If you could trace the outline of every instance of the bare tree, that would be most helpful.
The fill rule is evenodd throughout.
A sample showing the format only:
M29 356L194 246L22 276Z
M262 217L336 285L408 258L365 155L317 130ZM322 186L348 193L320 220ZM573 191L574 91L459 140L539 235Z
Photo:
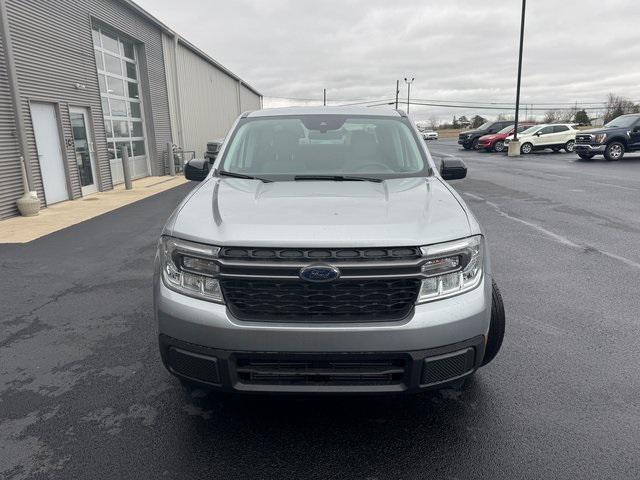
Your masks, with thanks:
M543 123L555 123L560 121L563 116L563 112L558 110L555 110L551 109L553 110L548 110L545 114L543 119Z
M438 123L438 118L434 115L433 115L429 117L428 122L429 127L433 130L436 130L438 127L439 121Z
M617 117L629 113L634 113L639 112L640 106L635 104L629 99L610 93L609 93L605 109L604 118L604 122L607 123Z

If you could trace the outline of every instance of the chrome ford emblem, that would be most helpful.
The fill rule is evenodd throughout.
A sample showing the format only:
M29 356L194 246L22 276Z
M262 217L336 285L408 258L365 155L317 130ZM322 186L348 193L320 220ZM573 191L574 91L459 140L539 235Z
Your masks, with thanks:
M314 264L316 265L311 265L301 268L299 272L299 276L302 280L319 283L326 282L330 282L338 279L340 275L340 270L334 266L323 264Z

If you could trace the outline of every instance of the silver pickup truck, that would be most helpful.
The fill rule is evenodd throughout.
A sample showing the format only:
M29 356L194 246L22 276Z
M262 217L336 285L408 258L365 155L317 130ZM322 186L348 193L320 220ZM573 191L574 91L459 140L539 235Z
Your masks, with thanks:
M159 242L154 279L154 309L159 328L160 351L165 366L185 384L231 392L375 393L416 391L447 386L460 387L478 368L492 360L501 347L505 323L502 299L492 278L487 247L479 225L465 203L446 181L464 178L467 169L461 161L450 158L437 168L422 138L402 111L322 107L261 110L244 114L235 122L211 170L187 169L186 177L200 182L168 219Z

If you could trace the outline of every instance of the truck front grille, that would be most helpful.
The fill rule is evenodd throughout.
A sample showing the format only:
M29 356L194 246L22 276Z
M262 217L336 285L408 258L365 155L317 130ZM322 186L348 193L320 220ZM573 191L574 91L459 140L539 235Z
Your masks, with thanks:
M219 253L220 283L226 303L231 313L239 319L255 321L278 322L365 322L391 321L405 318L412 310L420 289L422 277L421 266L424 261L419 247L317 248L268 248L224 247ZM334 267L340 271L337 277L323 283L318 283L300 277L302 270L311 266Z
M592 140L592 135L588 134L579 134L577 135L576 136L576 144L590 144Z
M407 316L412 309L420 288L420 279L339 280L331 283L313 283L297 280L222 278L221 285L228 307L233 315L241 319L249 320L299 322L337 322L382 321L398 320Z
M225 247L220 252L221 258L235 259L274 260L278 261L307 260L325 261L340 260L402 260L419 258L422 254L418 247L372 248L340 248L336 249L326 248L315 248L307 249L285 248L276 249L268 248Z
M351 386L394 385L404 383L408 361L404 358L395 357L387 358L370 358L360 355L267 355L260 357L241 357L236 360L236 373L240 383L257 385L320 386Z

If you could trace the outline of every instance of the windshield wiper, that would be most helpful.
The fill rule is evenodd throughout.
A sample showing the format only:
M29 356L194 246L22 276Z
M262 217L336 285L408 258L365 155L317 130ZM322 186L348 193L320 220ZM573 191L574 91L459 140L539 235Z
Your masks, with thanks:
M231 172L223 170L218 170L217 175L220 176L226 176L234 178L247 179L252 179L259 180L265 183L269 183L273 182L270 180L254 176Z
M317 180L340 181L366 181L378 183L382 183L383 179L372 177L355 176L343 175L298 175L293 178L297 181L300 180Z

